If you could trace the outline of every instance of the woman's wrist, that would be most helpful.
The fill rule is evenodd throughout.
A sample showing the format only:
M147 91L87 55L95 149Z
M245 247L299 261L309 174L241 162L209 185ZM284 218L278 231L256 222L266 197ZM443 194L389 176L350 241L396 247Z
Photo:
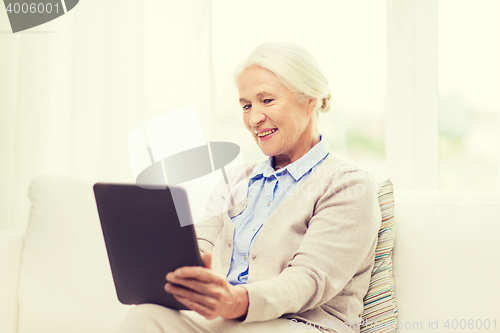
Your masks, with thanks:
M248 292L247 292L246 288L239 286L234 286L235 297L235 301L231 315L225 319L233 319L241 321L244 321L248 312L249 302Z

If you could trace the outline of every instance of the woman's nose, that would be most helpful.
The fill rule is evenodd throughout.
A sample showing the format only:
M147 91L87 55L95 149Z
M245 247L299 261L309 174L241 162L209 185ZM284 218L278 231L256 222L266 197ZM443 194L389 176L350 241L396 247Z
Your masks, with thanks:
M256 108L255 108L250 111L250 116L248 121L250 126L254 127L259 125L260 124L264 121L266 117L265 114L258 109Z

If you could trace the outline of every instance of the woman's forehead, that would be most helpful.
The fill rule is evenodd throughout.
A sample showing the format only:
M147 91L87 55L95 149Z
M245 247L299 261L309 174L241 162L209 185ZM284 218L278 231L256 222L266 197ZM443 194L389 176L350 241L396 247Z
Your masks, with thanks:
M238 82L238 90L242 99L246 93L256 97L260 97L266 94L275 93L284 89L287 89L278 77L273 73L267 70L260 67L251 67L243 71L239 77Z

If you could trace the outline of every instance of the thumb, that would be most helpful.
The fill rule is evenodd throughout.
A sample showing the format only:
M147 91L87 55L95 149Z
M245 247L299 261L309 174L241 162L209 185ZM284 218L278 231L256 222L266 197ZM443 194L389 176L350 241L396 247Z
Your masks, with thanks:
M208 251L202 254L202 260L204 264L205 267L211 269L212 253Z

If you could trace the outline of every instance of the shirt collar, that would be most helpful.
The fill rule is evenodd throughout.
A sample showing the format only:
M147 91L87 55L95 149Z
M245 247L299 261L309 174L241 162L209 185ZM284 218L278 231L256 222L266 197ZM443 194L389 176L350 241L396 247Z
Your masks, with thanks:
M329 152L329 146L327 141L320 134L320 141L305 154L296 161L279 170L275 171L272 165L272 157L268 158L257 165L252 172L250 178L253 180L263 177L269 177L276 174L279 175L287 169L291 176L297 181L327 156Z

